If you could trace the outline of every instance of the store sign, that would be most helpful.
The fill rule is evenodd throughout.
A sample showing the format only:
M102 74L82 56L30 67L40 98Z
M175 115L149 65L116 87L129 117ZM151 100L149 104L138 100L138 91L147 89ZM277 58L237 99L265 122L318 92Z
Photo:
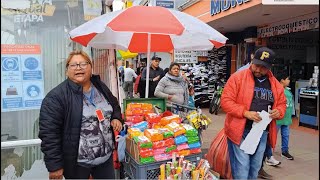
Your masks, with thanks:
M19 5L20 1L13 1L10 3L6 3L6 1L4 1L6 5L3 7L1 7L1 14L4 15L14 15L14 21L15 23L36 22L43 22L43 16L53 16L56 7L52 4L52 0L48 0L40 2L36 1L34 1L22 0L21 3L25 4L22 6ZM24 8L27 7L28 5L28 8Z
M197 63L198 61L198 56L206 56L208 55L208 51L174 51L174 62L179 63Z
M250 1L251 0L211 0L211 3L210 12L212 16L217 14L223 11L227 11L231 8L233 8L237 6L237 5L241 5Z
M30 4L29 8L23 9L18 8L18 6L16 6L13 4L9 6L6 6L6 8L1 7L1 15L28 15L47 16L53 16L54 12L56 7L53 5L51 0L50 1L46 0L48 1L43 1L42 3L38 3L38 1L30 1ZM17 3L19 3L19 1L14 2Z
M269 38L268 45L270 48L275 50L277 49L286 50L284 49L291 50L305 50L307 47L316 43L316 41L312 39L310 39L299 37L291 37L279 36L275 36L277 37L273 37Z
M262 4L265 5L319 5L319 0L262 0Z
M101 15L102 9L102 4L101 0L83 0L84 16L84 20L88 21L92 19Z
M160 6L166 8L172 8L173 10L174 6L174 1L169 1L161 0L157 0L156 2L156 6Z
M10 45L2 44L1 47L1 112L16 111L34 109L40 109L41 103L43 99L44 95L44 87L43 70L42 66L40 45Z
M304 31L319 28L319 13L317 12L315 13L314 13L298 17L283 21L278 22L276 23L261 27L258 27L257 32L259 38L263 38L268 37L285 34L296 32Z

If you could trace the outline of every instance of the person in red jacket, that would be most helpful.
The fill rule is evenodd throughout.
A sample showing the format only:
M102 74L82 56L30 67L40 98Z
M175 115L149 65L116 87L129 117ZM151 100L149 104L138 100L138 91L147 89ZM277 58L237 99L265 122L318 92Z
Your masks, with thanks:
M261 47L255 53L254 58L249 68L235 73L231 76L225 85L221 100L221 108L227 113L224 127L226 135L228 138L228 148L233 179L257 179L259 169L260 169L267 142L274 148L276 143L276 120L283 118L286 108L286 100L283 88L281 85L273 75L270 69L275 58L275 53L270 49L266 47ZM259 123L262 119L258 112L264 111L268 111L268 106L272 106L270 113L271 122L263 132L256 150L253 154L246 154L242 149L241 151L240 146L250 131L254 122Z

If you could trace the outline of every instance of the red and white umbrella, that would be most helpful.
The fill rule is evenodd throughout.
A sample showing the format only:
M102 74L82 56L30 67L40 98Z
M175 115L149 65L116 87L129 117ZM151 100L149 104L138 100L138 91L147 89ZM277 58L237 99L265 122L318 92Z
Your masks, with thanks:
M169 52L173 50L210 50L214 47L218 48L224 45L227 39L226 37L205 23L198 19L185 13L156 6L136 6L123 10L105 14L98 17L83 24L69 32L70 38L74 41L86 46L103 49L115 49L128 50L132 52L147 52L147 67L149 67L150 59L150 52ZM149 83L147 80L146 85L146 97L148 97L148 89ZM147 68L147 79L149 79L149 68Z

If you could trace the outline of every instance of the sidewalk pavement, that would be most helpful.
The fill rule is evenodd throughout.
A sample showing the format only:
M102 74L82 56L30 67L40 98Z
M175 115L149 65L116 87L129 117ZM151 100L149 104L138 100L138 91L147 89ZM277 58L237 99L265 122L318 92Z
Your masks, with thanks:
M278 133L278 137L277 144L275 150L273 154L277 160L281 161L281 165L275 167L264 165L264 170L268 173L273 176L273 179L280 180L319 180L319 131L312 129L298 126L298 120L294 117L293 122L290 128L289 153L294 156L294 160L288 160L281 157L281 137ZM208 109L202 109L203 113L211 118L212 122L208 129L203 132L203 142L202 149L204 154L207 152L212 140L216 135L224 126L225 112L220 111L218 115L213 115L208 112Z

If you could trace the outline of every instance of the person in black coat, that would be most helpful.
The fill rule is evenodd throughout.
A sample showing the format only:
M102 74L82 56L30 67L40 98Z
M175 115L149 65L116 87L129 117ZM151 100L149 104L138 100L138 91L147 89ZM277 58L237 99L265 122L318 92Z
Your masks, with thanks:
M66 71L68 78L63 82L49 92L44 99L41 106L39 120L39 138L42 140L41 145L41 149L44 154L44 160L49 173L49 179L62 179L63 175L67 179L88 179L91 175L95 178L114 179L113 157L112 154L114 147L115 140L113 131L121 131L123 122L121 114L121 110L117 100L105 84L100 80L99 76L92 75L92 64L88 55L82 51L75 51L70 53L66 65Z
M148 98L150 98L155 97L154 92L158 83L159 83L160 79L165 76L163 69L159 67L159 66L161 59L161 58L154 56L153 55L150 67L149 76L149 89ZM142 85L145 89L146 84L146 78L147 68L144 68L142 72L141 81L140 79L141 87ZM145 98L145 91L144 89L144 92L140 93L140 97Z

